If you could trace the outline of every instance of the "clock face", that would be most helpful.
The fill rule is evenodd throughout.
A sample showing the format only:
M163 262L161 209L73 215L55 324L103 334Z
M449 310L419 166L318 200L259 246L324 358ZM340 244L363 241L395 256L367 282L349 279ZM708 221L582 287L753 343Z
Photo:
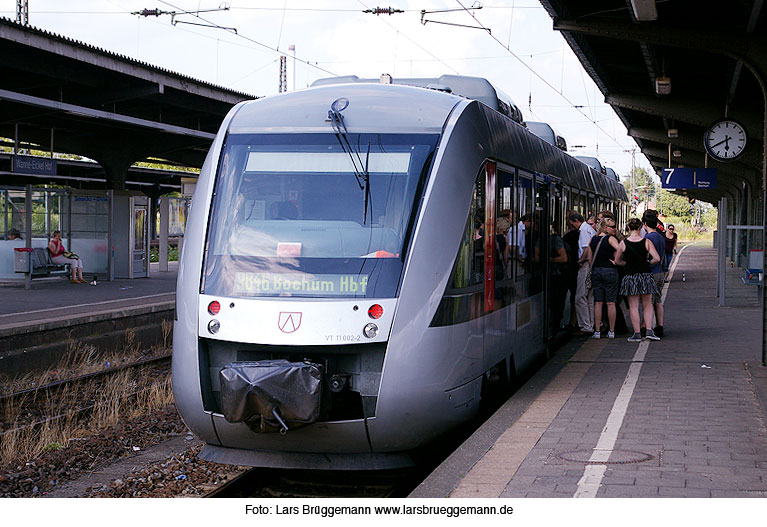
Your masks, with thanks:
M734 159L740 155L744 150L747 143L747 136L745 128L739 123L730 119L722 119L715 122L710 126L705 135L704 142L706 148L709 154L714 158L721 161L729 161Z

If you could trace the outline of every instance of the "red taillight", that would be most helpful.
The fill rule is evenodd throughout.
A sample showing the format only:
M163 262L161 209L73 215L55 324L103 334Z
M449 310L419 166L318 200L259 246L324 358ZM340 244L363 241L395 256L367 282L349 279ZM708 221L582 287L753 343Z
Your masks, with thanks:
M375 319L379 319L383 314L383 308L382 306L378 304L373 304L368 310L368 314L370 318Z
M217 301L212 301L208 306L208 312L212 315L217 315L219 312L221 307L219 302Z

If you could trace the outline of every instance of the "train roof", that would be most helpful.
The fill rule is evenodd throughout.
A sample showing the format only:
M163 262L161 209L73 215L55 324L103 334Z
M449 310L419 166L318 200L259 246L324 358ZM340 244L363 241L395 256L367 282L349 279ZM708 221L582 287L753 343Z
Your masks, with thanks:
M334 101L345 99L349 102L342 114L348 127L358 133L442 133L444 125L454 110L464 111L473 105L486 115L488 141L495 144L493 150L503 157L508 153L506 161L521 168L554 176L571 186L617 199L625 199L625 189L621 185L532 134L523 126L484 104L448 93L405 85L385 85L369 83L323 85L242 103L236 107L228 129L228 133L327 133L333 131L327 115ZM509 143L514 151L508 150Z
M484 105L480 105L486 116L491 143L495 143L492 150L511 157L505 161L520 168L541 174L554 176L567 185L583 191L591 192L617 200L626 200L626 193L623 185L615 181L553 145L540 139L521 126L511 122L496 112L492 111ZM515 151L506 153L502 146L509 143L515 146Z
M544 122L533 122L527 121L525 123L528 129L534 134L549 143L564 151L567 151L567 144L565 138L560 135L552 126Z
M314 133L333 131L327 115L334 101L342 98L348 100L348 106L341 112L348 127L354 127L355 132L398 133L440 133L451 111L459 104L469 102L465 99L451 94L407 86L384 86L373 84L342 85L322 86L267 97L243 103L238 107L229 127L229 133L289 133L298 131Z
M455 75L443 75L437 78L396 78L389 75L383 75L379 78L361 78L355 75L333 77L318 79L312 83L311 87L345 83L365 83L394 84L413 86L448 92L481 102L519 123L523 123L523 116L518 107L508 95L496 88L486 78Z
M601 163L598 158L591 156L573 156L577 159L583 163L589 166L595 170L605 175L607 172L605 168Z

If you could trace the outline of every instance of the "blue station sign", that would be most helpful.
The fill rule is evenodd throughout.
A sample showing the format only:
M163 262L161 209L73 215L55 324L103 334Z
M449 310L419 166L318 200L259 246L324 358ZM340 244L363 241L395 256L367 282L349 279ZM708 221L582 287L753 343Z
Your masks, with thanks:
M665 168L662 173L662 188L683 189L713 189L717 188L717 168Z
M56 175L57 171L57 165L55 159L28 156L14 155L13 160L12 170L14 173L38 175Z

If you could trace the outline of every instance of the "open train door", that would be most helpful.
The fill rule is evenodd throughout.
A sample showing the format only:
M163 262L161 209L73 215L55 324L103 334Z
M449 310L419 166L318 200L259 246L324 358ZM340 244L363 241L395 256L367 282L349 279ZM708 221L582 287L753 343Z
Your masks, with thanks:
M551 208L549 201L550 195L549 178L541 175L536 175L534 182L532 223L531 229L534 264L533 280L540 281L540 290L542 294L542 301L540 305L541 335L544 341L548 339L551 333L548 326L549 292L549 236L551 220L550 215Z
M562 194L562 188L554 178L546 176L542 182L537 186L536 195L541 197L536 199L536 209L540 206L541 218L545 218L540 225L542 235L540 241L540 262L542 274L544 295L542 319L543 335L544 340L548 340L559 331L561 319L561 309L556 307L561 300L562 277L558 273L561 267L551 261L556 255L558 244L554 237L561 239L563 225ZM559 312L559 316L554 315Z

